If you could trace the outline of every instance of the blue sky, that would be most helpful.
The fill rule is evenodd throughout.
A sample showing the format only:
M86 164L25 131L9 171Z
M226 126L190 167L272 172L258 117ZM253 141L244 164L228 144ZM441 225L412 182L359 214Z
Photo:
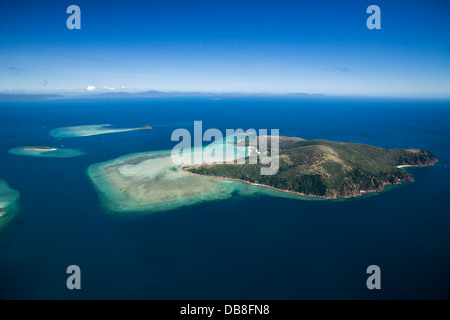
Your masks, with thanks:
M222 1L132 1L79 1L15 1L3 0L0 4L0 91L32 91L39 92L86 91L87 86L95 86L96 91L138 91L151 90L174 91L251 92L285 93L290 92L320 93L336 95L450 97L450 1L381 1L377 0L333 1L314 0L304 1L236 1L232 0ZM69 30L66 26L66 7L76 3L81 9L81 30ZM370 30L366 27L367 7L376 3L381 9L381 30Z

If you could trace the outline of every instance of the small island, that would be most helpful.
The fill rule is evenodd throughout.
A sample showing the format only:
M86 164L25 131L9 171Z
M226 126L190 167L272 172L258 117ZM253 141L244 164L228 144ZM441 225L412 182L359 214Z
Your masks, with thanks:
M85 152L79 149L67 148L61 148L42 146L23 146L21 147L17 147L13 148L8 151L11 154L21 156L35 157L44 158L70 158L80 156Z
M105 134L118 133L140 130L149 130L153 128L148 125L143 126L134 128L114 128L109 124L101 124L99 125L88 125L76 126L57 128L50 131L50 136L57 138L64 138L85 137Z
M204 164L185 167L181 169L192 174L212 177L220 179L240 181L252 185L262 186L280 191L306 196L318 197L327 199L346 198L354 197L373 192L379 192L389 185L399 184L405 181L413 181L412 176L401 168L407 167L430 166L437 162L436 158L430 151L415 149L386 149L358 143L347 143L322 140L304 140L299 138L279 137L279 171L274 175L260 175L260 169L262 165L259 160L257 164ZM265 136L255 139L268 139L268 150L270 153L270 139Z
M57 149L58 148L54 148L43 146L37 146L35 147L26 147L22 148L22 150L26 150L43 151L56 151Z
M147 130L152 129L152 127L148 125L146 125L141 127L135 128L138 130Z

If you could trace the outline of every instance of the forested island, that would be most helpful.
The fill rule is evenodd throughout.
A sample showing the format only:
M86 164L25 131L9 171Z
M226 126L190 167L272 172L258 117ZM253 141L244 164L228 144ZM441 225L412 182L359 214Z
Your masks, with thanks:
M348 143L323 140L304 140L299 138L285 137L279 137L279 171L274 175L260 175L260 169L263 165L258 158L258 164L204 164L179 168L190 173L225 179L238 180L251 184L262 185L279 190L307 196L314 196L324 198L346 198L358 196L370 192L379 192L389 185L399 184L404 181L414 181L409 173L400 168L410 166L429 166L437 162L436 157L428 151L417 149L388 149L357 143ZM268 139L268 150L270 154L270 139ZM265 136L258 139L266 139L269 137Z

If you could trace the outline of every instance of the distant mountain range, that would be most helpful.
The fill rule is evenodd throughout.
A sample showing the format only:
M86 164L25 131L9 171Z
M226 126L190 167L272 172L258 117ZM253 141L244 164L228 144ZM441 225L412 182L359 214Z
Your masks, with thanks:
M259 96L263 97L272 96L289 96L308 97L325 96L322 94L292 93L282 94L260 93L224 93L202 92L166 92L151 90L150 91L140 92L116 92L84 93L45 94L25 93L0 93L0 101L29 101L44 100L65 99L74 98L93 99L91 98L99 99L122 98L148 98L171 97L208 97L213 98L230 97Z
M60 95L56 94L6 94L0 93L0 101L31 101L42 100L57 99L61 99L65 97L65 96Z

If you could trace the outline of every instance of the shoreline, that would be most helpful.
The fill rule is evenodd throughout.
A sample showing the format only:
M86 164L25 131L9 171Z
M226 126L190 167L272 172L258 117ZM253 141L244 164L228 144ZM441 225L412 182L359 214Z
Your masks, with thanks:
M436 159L435 161L429 164L425 164L411 165L400 165L395 167L400 169L402 168L417 167L425 167L432 166L438 162L440 161Z
M299 192L282 189L267 185L252 182L244 180L231 178L214 176L208 175L203 175L184 170L182 166L180 166L177 168L181 171L194 176L203 177L207 177L221 180L241 182L249 185L262 187L281 192L312 198L317 198L327 200L345 199L356 198L365 195L373 193L377 193L383 191L386 187L400 184L403 182L414 182L413 178L409 174L410 179L400 180L396 183L384 183L382 187L378 190L360 190L357 194L357 191L347 196L339 196L336 194L332 196L325 196L305 194ZM408 165L396 166L397 168L412 167L418 167L433 166L439 160L437 160L431 164L419 165Z
M382 191L385 187L393 184L388 184L384 185L382 189L378 190L361 190L359 194L353 194L349 196L326 196L314 195L306 194L294 191L282 189L267 185L256 183L251 182L244 180L231 178L214 176L208 175L203 175L184 170L180 165L179 170L188 174L199 177L206 177L221 180L240 182L244 183L248 185L256 186L265 188L281 192L312 198L317 198L326 200L341 199L348 199L364 195L369 193L373 193Z

